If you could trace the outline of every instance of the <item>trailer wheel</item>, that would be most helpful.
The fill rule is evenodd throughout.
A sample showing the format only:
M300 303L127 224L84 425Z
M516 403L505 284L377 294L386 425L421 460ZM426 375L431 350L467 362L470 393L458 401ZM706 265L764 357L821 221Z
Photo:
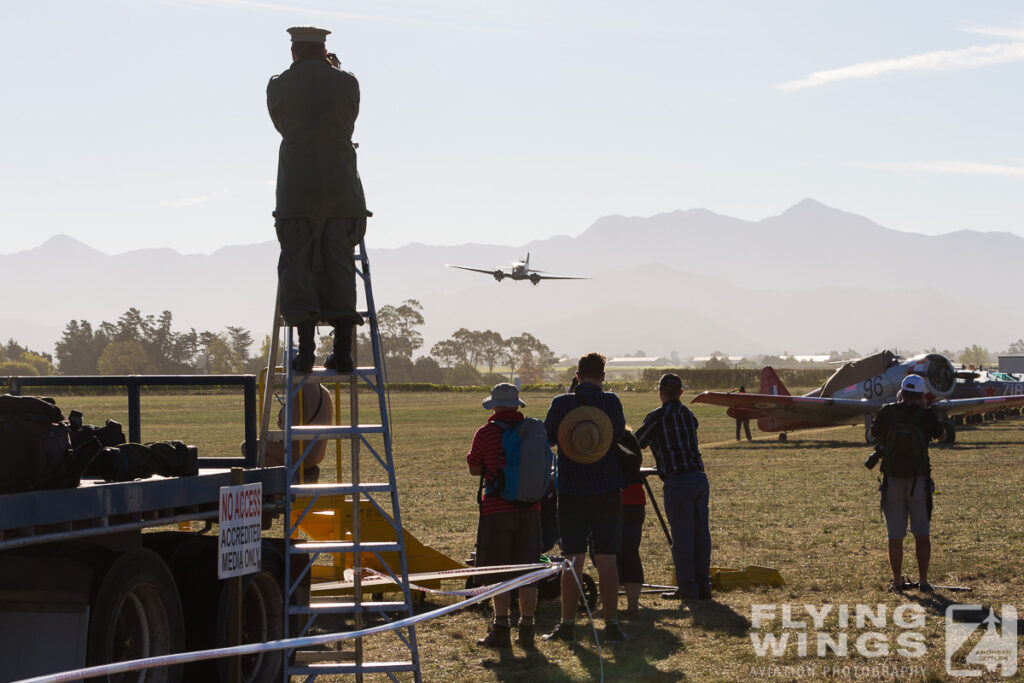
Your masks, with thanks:
M276 575L270 571L265 570L244 577L242 605L242 644L262 643L283 638L284 614L284 598L282 588ZM278 650L242 656L242 680L246 683L271 683L281 680L282 651ZM228 646L228 590L222 590L219 608L217 634L217 647ZM228 659L222 658L217 661L221 681L228 681Z
M88 640L87 661L91 665L157 656L182 651L185 643L183 613L173 577L165 564L157 554L145 548L137 548L118 557L104 575L91 606ZM181 679L181 667L165 667L117 675L101 679L112 683L178 683Z

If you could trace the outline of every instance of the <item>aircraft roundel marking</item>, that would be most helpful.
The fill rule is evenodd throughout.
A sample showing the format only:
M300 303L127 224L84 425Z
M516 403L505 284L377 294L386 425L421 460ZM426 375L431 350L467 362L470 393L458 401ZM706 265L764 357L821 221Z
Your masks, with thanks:
M775 408L776 404L773 402L760 402L753 404L752 408L763 410L769 410Z

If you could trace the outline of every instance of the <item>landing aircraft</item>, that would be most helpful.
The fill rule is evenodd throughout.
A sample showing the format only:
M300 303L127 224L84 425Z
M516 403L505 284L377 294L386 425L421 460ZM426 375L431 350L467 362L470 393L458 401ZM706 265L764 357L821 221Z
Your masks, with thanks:
M895 401L903 379L907 374L916 374L924 378L926 387L925 399L942 417L946 433L943 441L950 444L956 439L952 416L976 412L980 409L986 412L1024 405L1024 396L980 396L952 399L957 373L950 361L939 354L923 354L905 360L886 350L867 357L844 364L819 388L803 396L792 396L770 365L762 369L760 393L737 393L703 392L693 399L693 403L706 403L728 407L727 415L736 418L757 418L758 429L768 432L780 432L779 441L786 441L788 431L816 427L864 423L866 440L870 443L869 429L875 415L884 404Z
M499 269L489 270L448 264L449 267L492 275L499 282L507 277L515 281L524 280L529 280L533 285L537 285L542 279L559 280L590 279L586 277L560 276L547 274L543 271L536 270L529 268L530 253L526 254L525 260L512 263L508 269Z

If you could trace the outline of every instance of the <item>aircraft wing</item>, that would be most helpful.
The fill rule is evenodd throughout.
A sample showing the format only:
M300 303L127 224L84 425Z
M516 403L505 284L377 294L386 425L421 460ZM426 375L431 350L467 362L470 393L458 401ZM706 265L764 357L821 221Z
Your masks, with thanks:
M706 391L695 397L691 403L705 403L723 406L749 413L751 417L774 416L828 425L860 416L871 412L878 406L864 399L856 400L798 396L747 393L727 393Z
M950 416L970 413L987 412L993 412L1002 409L1024 406L1024 395L978 397L958 399L950 399L937 401L932 405L935 409Z
M585 279L592 279L588 277L572 276L565 276L545 275L537 274L537 271L533 271L537 279L548 280L562 280Z
M501 272L500 269L490 269L492 270L467 267L458 265L446 264L447 267L450 267L470 271L482 273L494 276L496 273Z

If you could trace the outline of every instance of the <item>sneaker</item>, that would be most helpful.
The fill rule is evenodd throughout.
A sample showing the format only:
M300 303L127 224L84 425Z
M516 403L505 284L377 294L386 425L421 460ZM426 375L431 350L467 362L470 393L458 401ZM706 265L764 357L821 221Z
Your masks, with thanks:
M693 599L698 596L690 594L678 588L671 591L664 592L660 594L661 598L669 600L680 600Z
M531 623L532 624L521 624L518 628L518 644L525 650L530 650L535 649L535 625Z
M919 584L919 588L920 592L925 593L933 593L934 589L932 585L926 581L921 581Z
M554 640L558 641L571 642L575 642L575 624L571 622L561 621L554 631L541 637L545 641L550 641Z
M605 624L603 641L610 644L627 642L629 639L617 621Z
M499 648L511 647L510 629L509 626L503 626L492 624L487 635L477 641L477 645L486 647Z
M902 582L898 585L893 579L889 584L887 591L891 593L903 593L903 587Z

